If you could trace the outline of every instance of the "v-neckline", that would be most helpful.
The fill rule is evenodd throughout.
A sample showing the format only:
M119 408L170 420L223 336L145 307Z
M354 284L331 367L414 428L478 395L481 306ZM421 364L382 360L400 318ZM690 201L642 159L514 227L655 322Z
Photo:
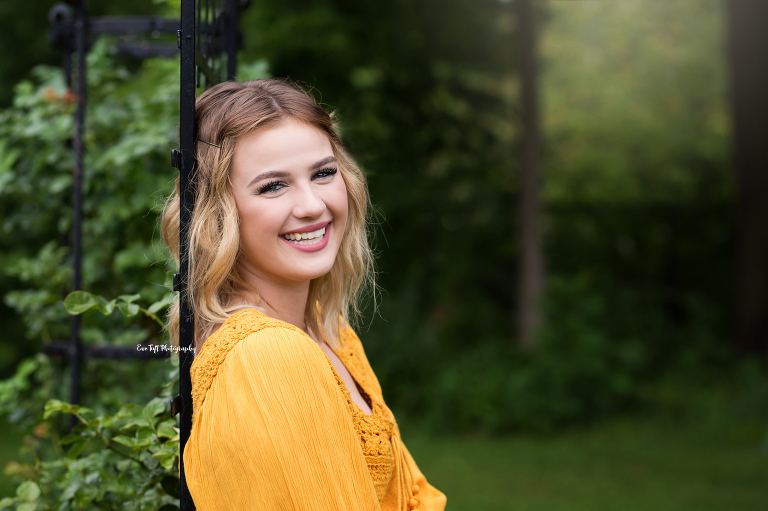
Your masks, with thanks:
M350 400L363 416L368 417L373 417L376 413L374 399L372 394L367 387L364 387L356 376L345 363L343 359L339 353L341 348L341 341L339 338L339 349L334 348L330 343L325 343L337 357L350 376L354 384L358 387L358 391L361 391L361 398L366 401L362 394L364 393L368 398L371 413L369 414L360 408L351 397L351 393L343 378L339 374L339 380L345 392L350 394ZM300 328L294 325L270 316L256 308L246 309L247 310L253 311L269 319L297 330L317 347L328 361L332 368L338 373L333 362L318 343L306 332Z

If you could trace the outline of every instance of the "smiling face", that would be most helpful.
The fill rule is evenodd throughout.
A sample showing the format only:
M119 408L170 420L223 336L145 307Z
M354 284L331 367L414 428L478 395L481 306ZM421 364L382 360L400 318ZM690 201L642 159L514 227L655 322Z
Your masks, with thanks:
M230 181L240 220L240 265L245 273L275 284L288 285L321 277L331 270L344 235L348 209L347 189L334 157L331 144L326 135L310 125L297 121L289 120L275 127L253 133L238 141L235 148Z

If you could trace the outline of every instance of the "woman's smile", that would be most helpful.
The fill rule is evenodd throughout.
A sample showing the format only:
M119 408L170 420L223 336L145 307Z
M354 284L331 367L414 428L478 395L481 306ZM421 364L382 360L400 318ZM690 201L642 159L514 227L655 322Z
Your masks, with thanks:
M321 250L327 245L329 237L332 222L326 222L308 226L298 231L294 231L281 235L280 238L294 248L303 252L315 252Z

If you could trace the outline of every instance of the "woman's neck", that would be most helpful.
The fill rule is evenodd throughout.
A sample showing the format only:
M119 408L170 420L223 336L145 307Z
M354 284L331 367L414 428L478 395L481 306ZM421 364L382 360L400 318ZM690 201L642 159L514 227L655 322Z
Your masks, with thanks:
M258 298L249 291L240 292L232 301L233 304L242 303L250 303L264 308L266 315L293 325L307 332L307 327L305 321L305 312L309 291L309 281L295 282L276 282L263 278L253 272L243 271L243 279L258 293Z

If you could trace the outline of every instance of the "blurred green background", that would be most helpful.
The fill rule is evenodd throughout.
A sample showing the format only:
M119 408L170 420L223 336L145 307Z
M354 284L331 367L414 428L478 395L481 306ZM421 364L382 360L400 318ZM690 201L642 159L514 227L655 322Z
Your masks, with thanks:
M364 169L377 210L378 313L371 300L357 329L411 451L429 480L448 495L448 509L604 510L757 510L768 503L768 322L768 257L754 257L748 246L764 246L766 182L745 177L739 144L751 138L735 117L734 47L738 32L729 28L729 3L723 0L534 1L539 30L537 53L542 149L540 201L545 283L539 302L541 320L532 350L519 346L521 145L524 138L518 2L489 0L356 1L346 0L259 0L243 11L239 77L287 76L307 86L322 104L340 115L343 140ZM17 0L0 5L0 43L8 50L0 60L0 320L0 377L11 378L21 360L39 353L43 342L68 337L69 320L61 302L69 287L73 103L64 86L60 54L48 46L47 0L36 8ZM172 268L157 231L157 213L176 176L168 161L178 124L178 64L175 59L135 62L112 56L113 40L100 39L90 52L84 193L84 289L110 297L138 292L148 303L164 295ZM68 400L67 363L53 358L49 377L13 386L0 384L2 424L0 496L13 493L19 447L46 439L33 433L37 420L25 403L52 397ZM125 402L142 403L158 393L168 363L86 361L83 371L83 404L112 411ZM93 315L84 316L83 342L127 345L163 339L150 321ZM178 1L90 1L90 15L144 14L175 15ZM746 59L768 57L758 37Z

